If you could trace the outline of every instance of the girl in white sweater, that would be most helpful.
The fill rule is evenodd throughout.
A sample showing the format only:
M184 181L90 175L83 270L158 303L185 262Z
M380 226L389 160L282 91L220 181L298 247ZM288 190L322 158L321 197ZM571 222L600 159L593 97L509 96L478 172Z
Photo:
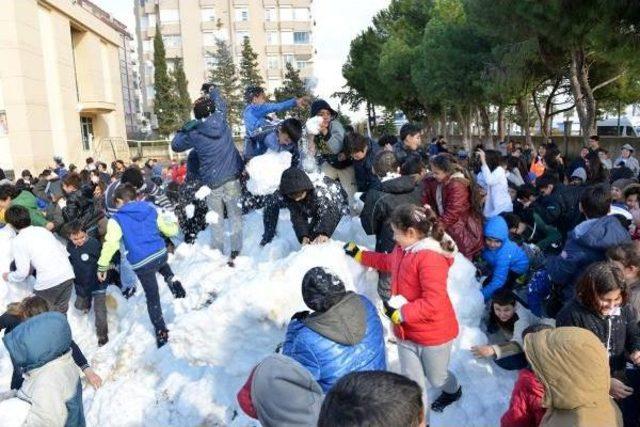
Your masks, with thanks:
M513 212L513 207L512 202L508 190L508 184L506 171L501 165L501 157L499 151L491 150L484 151L478 148L477 154L481 164L481 171L478 176L478 181L485 189L487 193L483 213L486 218L496 216L503 212Z

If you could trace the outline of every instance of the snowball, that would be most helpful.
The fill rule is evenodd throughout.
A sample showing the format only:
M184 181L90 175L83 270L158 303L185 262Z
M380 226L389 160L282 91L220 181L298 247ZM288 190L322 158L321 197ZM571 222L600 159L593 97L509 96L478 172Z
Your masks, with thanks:
M219 220L219 215L214 211L210 211L206 213L205 219L206 223L211 224L217 224Z
M278 189L282 173L291 166L291 153L284 151L278 153L270 151L262 155L255 157L248 162L246 169L250 178L247 183L247 188L253 195L266 195L274 193Z
M323 120L322 117L316 116L308 119L305 126L308 134L315 135L319 134L320 130L320 127Z
M208 196L211 194L211 189L207 186L201 186L195 194L194 197L198 200L203 200Z
M190 204L185 207L185 212L188 219L192 219L194 217L195 213L195 206L192 204Z
M13 397L7 400L0 401L0 424L4 427L18 427L22 426L26 419L31 406L29 403L21 399Z
M400 308L408 302L404 296L400 295L396 295L392 297L391 297L388 302L389 306L395 309L399 309Z

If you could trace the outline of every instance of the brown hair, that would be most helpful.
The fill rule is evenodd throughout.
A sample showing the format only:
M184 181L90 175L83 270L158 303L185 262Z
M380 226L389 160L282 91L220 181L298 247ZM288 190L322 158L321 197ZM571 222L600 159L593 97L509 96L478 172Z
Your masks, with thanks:
M431 158L430 163L431 167L445 172L449 177L455 173L461 173L468 182L470 194L470 202L473 213L482 218L483 206L483 197L480 193L480 189L473 174L459 164L455 157L448 153L441 153Z
M611 262L604 261L591 264L577 282L577 298L584 306L593 311L599 311L598 295L599 296L615 290L621 290L622 304L626 304L628 300L627 288L622 271L616 265Z
M79 190L82 184L82 179L80 175L76 173L73 173L66 175L63 181L64 185L73 187Z
M630 242L624 244L611 247L607 251L607 256L608 260L613 261L617 261L626 267L636 266L640 267L640 242Z
M430 237L440 243L440 245L445 251L452 252L455 250L455 245L451 239L445 239L445 232L443 226L440 224L436 215L431 208L421 207L411 204L404 204L395 208L390 217L390 221L393 226L401 231L406 232L409 228L413 228L422 234L426 237Z
M22 318L27 319L46 312L51 311L51 309L47 301L41 297L33 295L35 296L30 296L23 299L21 305Z
M12 302L7 305L6 312L11 315L15 316L22 317L22 312L21 303L19 302Z

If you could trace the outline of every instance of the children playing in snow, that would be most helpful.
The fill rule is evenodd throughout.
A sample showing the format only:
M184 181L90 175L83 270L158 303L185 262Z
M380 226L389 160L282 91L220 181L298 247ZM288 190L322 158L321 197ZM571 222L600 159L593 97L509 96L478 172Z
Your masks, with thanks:
M184 298L186 293L180 282L174 278L173 272L167 263L167 252L164 241L160 234L171 236L177 234L177 225L166 221L148 202L136 201L136 189L127 183L117 189L114 196L118 210L109 220L105 240L98 263L98 279L103 282L106 278L106 273L114 254L119 249L121 240L127 251L127 257L145 292L148 313L155 330L157 346L162 347L168 340L168 331L164 321L161 307L156 274L161 274L175 298Z

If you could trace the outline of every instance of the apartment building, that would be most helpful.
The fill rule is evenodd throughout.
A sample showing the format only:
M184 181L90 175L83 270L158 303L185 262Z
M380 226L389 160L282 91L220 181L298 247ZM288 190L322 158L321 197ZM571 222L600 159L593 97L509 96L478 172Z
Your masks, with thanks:
M51 164L53 155L62 156L67 163L83 164L85 157L97 154L102 143L114 139L124 140L126 134L119 52L121 44L121 36L119 32L82 6L82 0L21 0L2 2L3 9L0 15L0 119L0 167L7 170L31 169L34 173Z
M144 110L148 115L153 109L154 88L153 81L153 38L159 22L170 68L172 58L182 58L191 98L197 99L202 82L208 80L209 71L214 64L215 40L219 38L228 42L238 65L240 61L242 41L248 36L257 54L261 72L269 92L280 86L284 76L286 63L290 63L299 70L302 78L313 77L313 62L314 54L312 30L314 25L311 14L311 0L135 0L135 9L138 40L141 57L141 74Z

